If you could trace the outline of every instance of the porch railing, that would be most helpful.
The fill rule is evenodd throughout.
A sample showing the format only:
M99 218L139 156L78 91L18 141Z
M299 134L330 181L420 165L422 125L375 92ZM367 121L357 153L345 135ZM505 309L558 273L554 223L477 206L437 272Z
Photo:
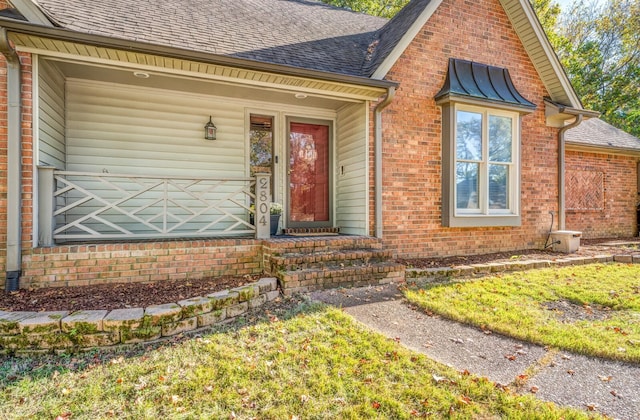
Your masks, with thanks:
M39 172L39 246L50 246L56 242L73 241L89 241L115 239L137 239L207 237L251 236L260 238L269 237L269 223L270 183L268 174L257 174L255 178L213 178L161 177L121 174L59 171L49 167L40 167ZM253 219L263 223L254 224Z

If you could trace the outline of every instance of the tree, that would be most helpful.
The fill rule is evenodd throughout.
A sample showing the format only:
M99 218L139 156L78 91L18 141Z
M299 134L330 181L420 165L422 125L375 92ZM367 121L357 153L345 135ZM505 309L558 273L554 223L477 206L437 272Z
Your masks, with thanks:
M399 12L406 4L410 0L321 0L325 3L328 4L375 16L390 18Z
M640 136L640 35L640 2L636 0L609 0L604 4L582 0L577 0L566 12L559 15L557 5L553 8L552 0L532 0L532 4L578 95L586 108L601 112L603 120L636 136Z

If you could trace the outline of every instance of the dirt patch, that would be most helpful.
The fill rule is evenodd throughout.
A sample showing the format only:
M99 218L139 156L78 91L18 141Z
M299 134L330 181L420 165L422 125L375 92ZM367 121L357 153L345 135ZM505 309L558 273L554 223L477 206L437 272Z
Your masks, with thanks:
M589 305L579 305L566 300L558 300L543 303L542 306L547 310L552 311L557 319L563 322L570 323L581 321L589 321L604 320L609 318L612 310L607 307L593 304Z
M171 303L197 296L202 296L218 291L237 287L257 281L261 275L238 277L222 277L197 280L164 281L149 283L116 283L84 286L44 288L30 290L24 289L9 293L0 293L0 310L11 311L45 311L101 309L107 310L128 308L145 307L156 304Z

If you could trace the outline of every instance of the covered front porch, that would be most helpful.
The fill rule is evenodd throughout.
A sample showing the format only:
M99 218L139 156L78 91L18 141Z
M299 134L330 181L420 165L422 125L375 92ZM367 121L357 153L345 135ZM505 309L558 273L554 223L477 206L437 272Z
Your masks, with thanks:
M369 102L384 89L333 90L318 80L312 89L255 82L256 77L232 72L222 77L214 73L218 66L200 64L196 70L184 71L186 62L172 68L144 66L113 60L62 57L52 54L38 56L34 72L35 154L34 183L36 190L33 238L34 247L121 240L203 239L225 237L262 239L270 236L270 224L277 221L276 234L285 229L339 229L343 234L369 235ZM213 136L206 138L205 125L210 120L215 127ZM275 211L280 218L268 217Z
M22 225L23 236L20 258L21 287L68 286L117 282L143 282L277 272L281 285L288 290L308 290L345 284L377 283L404 276L402 270L388 262L390 255L379 240L371 237L370 142L370 105L386 94L390 83L280 68L254 68L248 62L239 68L201 56L194 61L182 53L171 56L126 51L67 40L46 39L36 34L11 33L11 38L20 52L32 54L33 134L31 139L34 161L32 170L23 171L23 183L33 182L33 204L22 209L33 221ZM317 234L340 229L341 236L300 238L281 235L296 229ZM270 215L278 212L277 223Z

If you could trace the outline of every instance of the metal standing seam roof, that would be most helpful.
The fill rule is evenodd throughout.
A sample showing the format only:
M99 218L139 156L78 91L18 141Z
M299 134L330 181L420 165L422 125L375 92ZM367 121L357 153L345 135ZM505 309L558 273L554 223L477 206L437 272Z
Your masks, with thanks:
M508 69L487 65L465 60L449 58L448 69L444 85L434 98L438 100L447 96L464 97L505 104L533 110L537 106L524 98L517 90L513 84Z

